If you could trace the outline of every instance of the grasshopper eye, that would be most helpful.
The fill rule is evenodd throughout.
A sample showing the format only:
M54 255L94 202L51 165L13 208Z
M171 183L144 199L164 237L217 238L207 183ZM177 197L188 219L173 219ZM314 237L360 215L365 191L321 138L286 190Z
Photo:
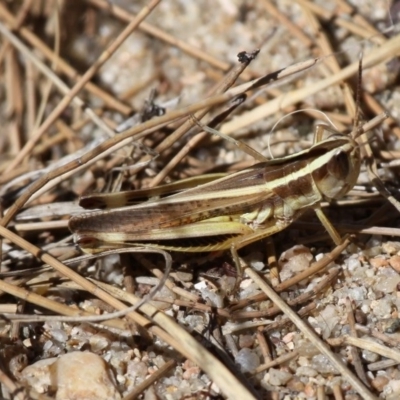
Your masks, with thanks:
M348 176L350 172L350 168L348 156L346 152L342 150L339 150L330 160L328 163L327 167L329 174L333 176L338 179L342 179Z

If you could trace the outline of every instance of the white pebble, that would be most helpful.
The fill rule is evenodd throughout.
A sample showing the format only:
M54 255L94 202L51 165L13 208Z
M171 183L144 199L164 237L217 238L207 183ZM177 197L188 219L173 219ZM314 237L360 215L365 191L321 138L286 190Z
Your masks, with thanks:
M349 271L353 271L354 270L357 268L361 267L361 263L359 259L357 258L349 258L347 264L348 262L348 267Z
M259 356L253 351L251 349L247 348L242 348L237 354L235 358L235 363L239 365L242 372L251 372L255 370L260 364Z
M68 339L68 335L67 334L64 330L60 329L53 329L51 332L52 337L57 341L61 343L65 343Z
M269 384L276 386L282 386L286 384L292 377L292 374L288 372L272 368L271 367L268 374L268 378Z

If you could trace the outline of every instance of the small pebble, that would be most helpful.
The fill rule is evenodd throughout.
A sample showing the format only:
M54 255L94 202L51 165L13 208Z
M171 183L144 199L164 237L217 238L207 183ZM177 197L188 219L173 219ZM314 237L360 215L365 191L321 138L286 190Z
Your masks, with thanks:
M286 384L293 376L291 373L277 369L271 368L270 369L268 373L269 379L268 377L269 384L273 385L274 386L282 386Z
M300 379L299 377L295 376L294 376L287 382L286 386L289 390L297 392L300 392L304 390L304 384Z
M320 354L319 350L310 342L308 340L300 339L296 344L296 348L298 349L299 353L299 355L304 357L305 358L302 358L307 360L307 364L309 364L309 362L308 358Z
M247 348L242 348L244 349L240 349L235 358L235 363L239 365L242 372L251 372L255 370L260 364L259 356L254 352L251 350Z
M112 373L103 359L98 355L88 352L74 352L65 354L59 358L50 368L52 386L56 393L55 400L75 399L86 400L105 400L110 399L119 400L121 397L114 384L112 377Z
M280 277L282 281L283 281L300 272L301 272L309 267L312 260L313 260L313 256L309 249L302 245L297 245L282 253L279 260L279 264L281 268L280 273Z
M377 257L370 259L370 262L371 266L377 269L384 267L386 267L388 264L388 260L384 258L382 258L378 256L379 257Z
M400 272L400 255L395 255L390 258L389 263L390 265L395 271Z
M385 386L386 386L389 381L389 379L385 376L378 376L372 380L371 383L372 387L378 391L378 392L382 392L384 387Z
M371 258L379 255L380 253L381 255L381 247L379 246L373 246L373 247L365 249L363 252L363 253L367 258Z
M105 337L101 335L96 335L91 336L89 340L90 345L91 347L91 351L96 352L94 353L100 352L100 351L105 349L110 345L110 341Z
M398 253L400 250L400 242L397 242L390 241L386 242L383 242L382 244L382 248L385 253L392 255Z
M49 358L47 359L40 360L31 365L27 366L21 373L21 379L28 387L32 387L37 392L42 394L46 392L49 386L51 385L50 372L49 367L58 359L54 358Z
M336 374L338 373L336 369L327 358L323 355L322 354L318 354L312 358L311 367L318 371L321 374Z
M361 267L361 263L359 259L357 258L349 258L349 259L345 261L347 263L349 271L353 271Z
M201 371L201 369L200 368L196 366L192 366L192 367L185 370L182 375L183 379L189 380L200 375Z
M393 379L389 381L388 384L392 390L391 396L400 396L400 380L393 380ZM390 397L393 399L397 399L400 397Z
M132 360L127 363L127 374L131 379L135 380L139 378L139 380L143 380L144 378L147 374L148 373L148 369L145 363L137 360Z
M380 319L384 318L388 318L391 316L392 306L392 302L390 298L385 298L387 297L371 302L371 306L373 314Z
M377 362L380 358L379 354L376 353L368 350L363 349L365 350L362 350L362 359L369 363Z
M315 397L316 393L314 386L312 383L309 383L305 386L304 391L305 395L309 398L311 398Z

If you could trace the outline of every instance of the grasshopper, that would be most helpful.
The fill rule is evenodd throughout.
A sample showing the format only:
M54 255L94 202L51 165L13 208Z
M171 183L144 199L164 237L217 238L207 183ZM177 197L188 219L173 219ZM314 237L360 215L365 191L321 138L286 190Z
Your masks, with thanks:
M361 161L360 146L356 140L358 136L380 123L384 117L379 116L363 126L355 127L349 136L322 125L317 126L313 144L309 149L281 158L258 163L251 167L225 176L201 176L201 184L164 197L126 206L135 199L145 195L156 196L174 189L174 184L161 186L151 189L100 195L91 195L81 198L80 205L89 208L117 207L112 209L88 212L72 217L69 222L69 228L74 234L76 243L87 253L97 253L105 250L133 246L146 246L175 251L194 252L205 252L229 249L235 251L253 242L272 235L286 228L306 210L313 209L336 245L343 241L320 207L321 201L341 198L353 188L359 175ZM193 181L187 180L181 183L183 187L193 185ZM328 132L327 138L323 138L324 132Z

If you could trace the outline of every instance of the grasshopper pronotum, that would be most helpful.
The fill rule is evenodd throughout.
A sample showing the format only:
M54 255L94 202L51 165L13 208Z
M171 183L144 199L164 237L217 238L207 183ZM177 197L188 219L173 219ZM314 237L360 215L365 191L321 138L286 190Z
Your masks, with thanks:
M363 126L354 128L349 136L322 126L317 127L312 148L282 158L259 163L247 169L216 179L212 176L203 178L208 182L159 199L108 210L88 212L71 218L68 225L75 235L75 240L85 252L95 253L110 249L131 246L147 246L176 251L197 252L231 249L239 249L255 241L272 235L286 228L307 209L313 209L335 243L341 243L341 237L320 209L320 201L340 198L353 188L359 175L361 161L360 148L355 137L379 124L385 116L380 116ZM130 200L147 194L158 195L171 187L166 185L152 190L124 192L113 194L88 196L81 199L81 205L103 208L117 204L129 204ZM327 130L330 134L323 140L322 135Z

